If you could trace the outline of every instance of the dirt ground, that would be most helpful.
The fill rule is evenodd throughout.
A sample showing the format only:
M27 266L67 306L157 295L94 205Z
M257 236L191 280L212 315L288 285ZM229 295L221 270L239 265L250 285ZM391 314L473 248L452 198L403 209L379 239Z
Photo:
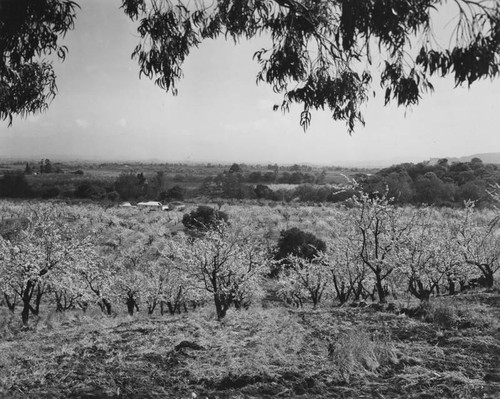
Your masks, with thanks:
M285 308L281 305L243 311L231 311L223 322L217 322L210 307L191 313L173 316L107 318L97 313L51 314L24 330L18 326L17 318L8 320L7 312L0 314L4 321L0 325L0 398L274 398L286 397L321 398L500 398L500 292L458 295L452 298L435 299L428 309L403 309L402 305L384 307L362 304L355 307L323 307L317 310Z

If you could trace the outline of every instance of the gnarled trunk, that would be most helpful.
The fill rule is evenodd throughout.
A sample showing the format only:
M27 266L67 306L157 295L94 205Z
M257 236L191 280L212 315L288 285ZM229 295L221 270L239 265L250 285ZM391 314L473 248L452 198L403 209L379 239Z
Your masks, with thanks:
M139 311L139 308L136 300L134 296L135 295L129 295L126 302L128 314L131 316L133 316L135 310Z
M22 322L25 326L28 324L30 311L31 307L30 303L34 288L35 288L36 282L32 281L33 280L28 280L24 289L22 293L22 295L23 309L21 314L22 318Z
M231 302L230 298L227 298L227 296L216 292L215 294L214 292L214 299L216 310L218 320L220 320L226 316L226 314Z

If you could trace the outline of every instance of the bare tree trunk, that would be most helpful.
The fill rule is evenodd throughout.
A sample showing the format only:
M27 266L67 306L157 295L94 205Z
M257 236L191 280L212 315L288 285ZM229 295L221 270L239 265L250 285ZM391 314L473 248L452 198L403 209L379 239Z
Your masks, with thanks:
M225 296L218 293L214 293L214 299L216 310L218 320L220 320L224 318L225 317L230 304L230 301Z
M382 280L380 272L378 273L376 273L376 288L380 303L386 303L387 301L386 296L386 292L382 283Z
M31 305L30 307L31 298L32 296L35 283L31 280L28 280L24 289L22 295L23 308L21 316L22 316L22 322L25 326L28 324L30 311Z
M40 311L40 308L41 300L45 291L45 287L41 287L39 281L37 285L36 283L36 289L37 289L35 297L35 305L33 308L30 304L29 308L33 315L38 316Z
M456 293L456 288L455 281L452 279L448 278L448 291L450 295L455 295Z
M131 316L133 316L134 312L134 310L138 308L135 300L134 297L129 295L126 302L128 313Z
M112 305L109 300L105 299L107 298L102 298L101 302L103 307L103 311L105 311L108 316L112 314Z
M14 313L15 312L15 308L17 304L15 296L11 303L11 301L9 295L8 297L7 293L4 293L4 296L5 302L10 312Z
M494 274L490 267L488 266L487 266L482 270L484 279L483 278L483 283L485 288L492 288L494 284Z

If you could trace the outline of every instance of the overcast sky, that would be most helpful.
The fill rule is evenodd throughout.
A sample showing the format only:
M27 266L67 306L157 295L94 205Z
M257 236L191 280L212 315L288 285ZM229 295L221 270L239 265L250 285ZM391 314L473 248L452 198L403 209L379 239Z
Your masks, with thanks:
M70 50L66 61L55 65L58 81L59 93L47 112L24 119L16 118L10 129L5 122L0 122L0 157L73 158L95 160L146 160L155 159L168 162L192 162L299 163L338 164L360 161L420 161L435 157L460 156L486 152L500 152L499 128L500 124L500 81L482 81L472 87L455 89L452 80L434 80L435 92L424 97L418 106L408 109L393 106L383 107L383 92L371 98L364 112L366 127L358 126L354 134L349 136L344 122L333 122L328 111L314 113L311 126L305 134L299 125L299 107L286 114L272 111L272 105L281 103L282 97L273 93L270 87L254 84L259 65L252 59L252 54L266 44L262 39L235 45L222 40L207 42L191 54L184 66L185 77L180 83L177 98L163 91L146 78L138 79L138 65L129 57L139 39L135 26L119 8L120 0L82 0L75 29L63 40Z

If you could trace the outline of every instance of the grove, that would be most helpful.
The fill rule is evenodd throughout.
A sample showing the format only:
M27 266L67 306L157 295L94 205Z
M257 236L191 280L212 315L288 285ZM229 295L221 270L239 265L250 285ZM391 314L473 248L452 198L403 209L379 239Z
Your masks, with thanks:
M70 205L54 202L16 202L4 201L0 203L0 283L1 303L14 313L19 313L24 324L44 309L59 311L99 307L106 314L125 311L132 315L136 312L170 314L184 312L199 306L213 306L218 319L223 319L229 307L246 308L261 303L266 297L276 296L286 303L297 306L347 303L353 301L377 301L383 303L390 299L411 296L427 302L435 295L452 295L478 285L493 287L496 272L500 269L500 233L497 210L476 209L473 202L466 202L462 209L398 206L385 195L371 195L361 192L341 205L316 206L270 205L213 205L214 214L222 213L228 217L218 219L205 228L185 227L182 222L195 205L182 212L147 211L135 208L103 207L96 205ZM296 242L286 242L293 231Z

